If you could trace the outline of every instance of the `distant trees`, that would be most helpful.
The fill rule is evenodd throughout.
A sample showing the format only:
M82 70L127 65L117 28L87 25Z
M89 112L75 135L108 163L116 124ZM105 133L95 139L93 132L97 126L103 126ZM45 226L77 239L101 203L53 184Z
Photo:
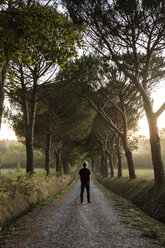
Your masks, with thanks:
M0 141L0 169L14 169L17 167L18 163L20 164L21 168L26 168L26 150L24 145L19 143L16 141L2 140L4 141ZM43 161L44 157L41 151L40 151L36 149L34 151L34 164L36 168L42 168L44 165Z
M157 125L157 120L160 115L165 109L165 102L155 113L153 110L153 102L150 96L150 88L154 86L165 75L164 66L164 59L163 54L165 46L164 42L165 36L165 14L164 12L165 4L163 0L153 1L140 0L126 1L118 0L112 1L102 0L90 1L92 0L78 2L75 0L62 0L67 8L72 19L76 23L86 23L90 26L87 34L89 38L89 42L92 47L105 57L112 61L123 75L130 80L132 84L139 92L143 101L143 105L148 121L150 133L150 140L153 165L156 185L164 182L165 178L161 154L160 141ZM127 61L124 62L119 59L126 53Z

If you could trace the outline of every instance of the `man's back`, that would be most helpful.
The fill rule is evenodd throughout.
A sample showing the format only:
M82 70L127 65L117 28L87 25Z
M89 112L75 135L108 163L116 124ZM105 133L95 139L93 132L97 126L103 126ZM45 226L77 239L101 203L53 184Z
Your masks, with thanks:
M90 179L90 170L87 168L82 168L82 170L81 168L79 172L81 183L85 184L89 183Z

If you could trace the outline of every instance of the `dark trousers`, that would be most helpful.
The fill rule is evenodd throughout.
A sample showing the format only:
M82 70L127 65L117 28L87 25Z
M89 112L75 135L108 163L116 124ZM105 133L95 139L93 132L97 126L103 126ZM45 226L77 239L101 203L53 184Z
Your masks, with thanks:
M84 188L86 188L87 196L87 201L90 202L90 184L88 183L83 184L85 183L81 183L81 188L80 199L82 203L83 201Z

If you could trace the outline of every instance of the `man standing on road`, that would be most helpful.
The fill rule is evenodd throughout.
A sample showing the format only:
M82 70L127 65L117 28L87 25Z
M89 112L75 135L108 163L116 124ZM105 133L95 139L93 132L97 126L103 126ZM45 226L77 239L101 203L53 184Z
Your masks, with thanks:
M86 188L87 195L87 199L88 203L91 203L90 198L90 174L91 174L89 169L87 167L86 169L87 163L85 162L84 161L83 166L82 170L81 168L79 172L81 184L81 188L80 199L82 204L83 202L83 198L84 188Z

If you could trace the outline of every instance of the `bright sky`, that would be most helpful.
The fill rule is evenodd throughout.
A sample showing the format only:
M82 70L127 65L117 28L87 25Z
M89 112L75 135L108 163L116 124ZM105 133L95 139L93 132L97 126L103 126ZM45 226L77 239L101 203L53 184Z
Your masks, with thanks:
M7 124L3 123L1 128L0 135L0 140L6 139L11 140L17 140L16 136L15 135L15 134L12 129L7 126Z
M158 90L152 94L152 96L154 100L154 111L156 111L165 101L165 85ZM7 126L8 125L3 123L1 128L0 135L0 140L7 139L12 140L16 140L16 138L15 134L12 129ZM149 132L147 120L145 116L139 121L139 125L140 129L138 132L138 134L146 136L148 139L149 135ZM158 119L158 128L160 129L165 128L165 110Z
M154 100L154 111L157 111L161 105L165 102L165 85L163 86L158 90L156 92L152 93L152 96ZM140 134L146 136L148 139L149 135L149 131L148 124L146 116L144 116L139 122L140 131L139 129L138 134ZM165 111L159 116L158 121L158 128L160 129L165 128Z

